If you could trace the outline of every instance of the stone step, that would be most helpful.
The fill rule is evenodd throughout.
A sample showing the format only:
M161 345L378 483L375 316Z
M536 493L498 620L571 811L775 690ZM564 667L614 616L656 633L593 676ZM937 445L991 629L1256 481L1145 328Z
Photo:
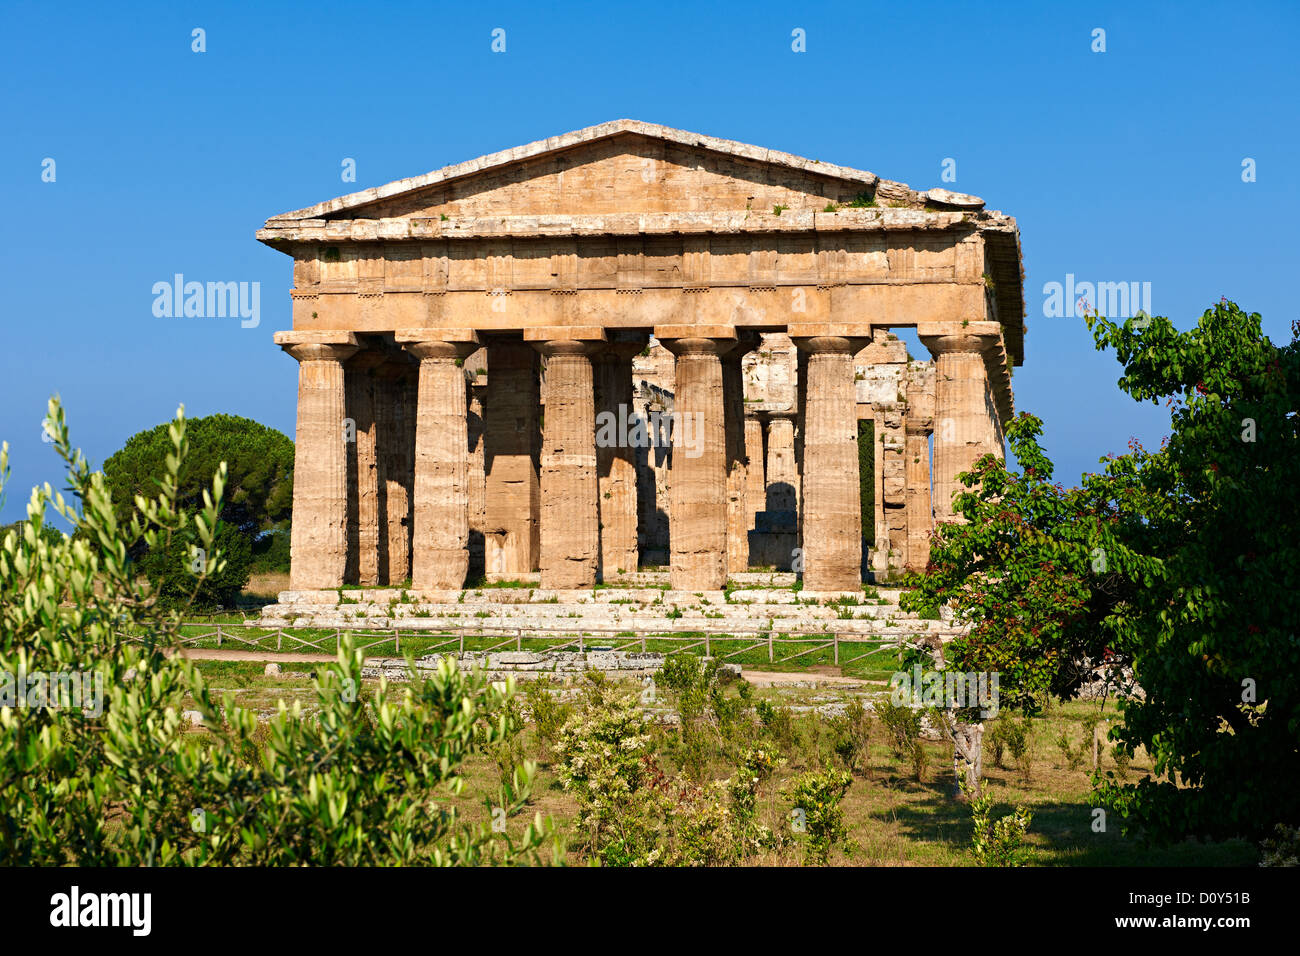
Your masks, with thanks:
M283 591L277 596L280 605L337 605L344 601L349 605L386 606L395 605L532 604L617 604L626 602L688 606L708 601L710 605L768 604L833 605L846 599L857 602L857 606L879 606L896 605L901 592L896 589L879 589L873 593L816 593L779 588L755 587L723 591L692 592L659 588L602 588L591 590L559 590L530 587L498 587L464 590L366 589L343 589L339 591Z

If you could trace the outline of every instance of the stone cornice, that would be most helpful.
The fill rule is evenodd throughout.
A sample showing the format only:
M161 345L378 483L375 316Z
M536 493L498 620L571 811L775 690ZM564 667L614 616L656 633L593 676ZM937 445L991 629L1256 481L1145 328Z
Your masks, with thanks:
M281 243L375 242L517 237L522 238L586 237L642 235L808 233L950 230L966 226L984 232L1017 234L1015 218L991 212L947 211L887 207L862 209L846 208L834 212L786 210L781 216L768 212L739 210L730 212L605 214L434 218L270 220L255 236L272 247Z

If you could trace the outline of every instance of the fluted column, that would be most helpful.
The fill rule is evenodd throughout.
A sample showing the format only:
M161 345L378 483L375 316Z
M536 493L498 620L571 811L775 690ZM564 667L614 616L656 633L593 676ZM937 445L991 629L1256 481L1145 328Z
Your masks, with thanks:
M670 545L670 583L674 589L699 591L724 589L727 576L727 528L725 410L721 356L735 343L724 339L686 337L660 340L675 356L674 424L671 475Z
M412 583L416 589L458 589L465 585L469 562L467 386L461 362L478 344L472 341L406 341L405 348L420 360L417 390L413 516Z
M378 452L379 425L375 401L376 379L374 370L384 361L383 354L375 350L361 350L345 366L347 416L352 422L352 453L348 465L350 491L348 531L348 571L345 579L370 588L380 584L380 520L379 508L384 468Z
M748 571L749 565L749 542L750 512L747 501L749 479L746 461L746 449L743 356L758 346L757 338L742 338L721 358L725 417L726 493L727 501L727 573L732 574Z
M380 513L379 572L381 583L391 586L403 584L411 575L410 556L412 531L411 506L414 482L415 408L415 377L419 370L413 362L394 358L377 368L374 403L378 432L378 455L382 473Z
M744 448L746 459L746 477L747 483L745 503L745 531L756 529L756 513L766 509L766 475L762 421L754 416L746 416L744 422Z
M796 339L800 349L808 354L804 423L802 493L804 512L802 519L803 574L804 588L811 591L860 591L861 582L862 535L857 436L857 417L853 357L857 350L851 338L826 336Z
M796 474L794 485L794 493L796 505L796 528L802 549L803 519L806 508L802 482L806 467L806 453L805 449L808 370L808 354L800 348L796 357L796 388L795 425L793 445Z
M961 519L953 513L953 494L965 490L957 478L958 474L967 471L986 453L1002 454L997 422L997 414L988 380L983 352L996 346L999 337L990 333L973 333L955 330L951 334L921 335L922 340L933 356L936 370L934 432L934 519L936 523Z
M794 530L798 504L798 470L795 445L795 418L793 413L775 413L769 413L767 448L765 510L769 512L788 512L790 524L785 530Z
M929 423L919 421L909 415L905 425L906 503L907 538L906 568L911 571L923 571L928 563L930 534L933 527L931 505L929 431Z
M639 565L637 495L637 471L631 437L635 431L635 414L632 378L632 358L645 347L644 341L611 343L598 352L594 366L597 416L596 429L596 447L600 549L599 574L602 582L618 581L619 572L634 573Z
M347 560L346 536L347 506L345 420L345 377L342 363L356 351L356 338L350 333L335 333L336 342L312 341L308 335L281 332L275 339L299 364L299 375L291 549L290 587L294 590L336 588L343 584Z
M594 389L590 342L552 340L539 343L538 347L547 360L546 373L547 392L541 458L541 541L540 570L542 587L559 589L590 588L596 583L599 548L596 457L594 426Z
M540 557L540 483L536 455L540 443L538 416L540 405L538 355L535 348L521 342L492 342L488 348L488 392L486 403L485 455L487 464L486 571L506 576L529 573L538 569Z

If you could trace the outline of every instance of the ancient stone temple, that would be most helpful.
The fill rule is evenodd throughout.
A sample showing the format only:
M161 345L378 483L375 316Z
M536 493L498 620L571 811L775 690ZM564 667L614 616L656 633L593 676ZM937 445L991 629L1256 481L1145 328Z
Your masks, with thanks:
M863 171L640 122L619 120L505 151L270 218L257 238L294 258L293 327L274 338L299 364L291 587L300 590L405 584L414 590L460 588L472 576L539 579L542 588L587 588L649 564L668 564L674 589L722 589L729 575L755 565L801 569L807 591L859 590L864 576L924 565L934 522L950 520L957 475L985 453L1003 454L1003 426L1012 412L1011 366L1022 364L1024 313L1017 223L971 196L935 189L923 193ZM933 360L913 358L890 328L915 328Z

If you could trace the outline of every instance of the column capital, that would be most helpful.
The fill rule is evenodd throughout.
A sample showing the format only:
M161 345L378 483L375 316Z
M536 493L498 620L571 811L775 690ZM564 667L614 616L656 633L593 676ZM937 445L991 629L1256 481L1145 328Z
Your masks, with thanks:
M299 362L310 361L344 361L353 355L359 347L359 341L353 332L342 330L322 330L318 331L288 330L274 333L274 342Z
M827 353L856 355L866 344L867 340L861 337L841 335L817 335L806 337L802 336L796 337L792 336L792 340L801 351L811 354Z
M592 358L598 350L605 347L605 343L601 341L574 339L550 339L539 341L530 341L529 344L548 359L564 356L579 356Z
M735 337L705 337L697 335L691 335L680 337L662 337L656 334L656 340L677 357L700 355L720 357L729 352L736 344Z
M480 347L478 336L473 330L463 329L421 330L403 329L395 332L395 341L419 359L464 359Z
M1000 324L993 322L969 322L964 325L957 323L943 323L923 324L918 327L918 335L934 357L946 353L984 353L1000 344L1002 340Z
M358 346L324 343L297 343L280 345L284 351L300 363L311 361L330 361L342 363L352 356L357 350Z

